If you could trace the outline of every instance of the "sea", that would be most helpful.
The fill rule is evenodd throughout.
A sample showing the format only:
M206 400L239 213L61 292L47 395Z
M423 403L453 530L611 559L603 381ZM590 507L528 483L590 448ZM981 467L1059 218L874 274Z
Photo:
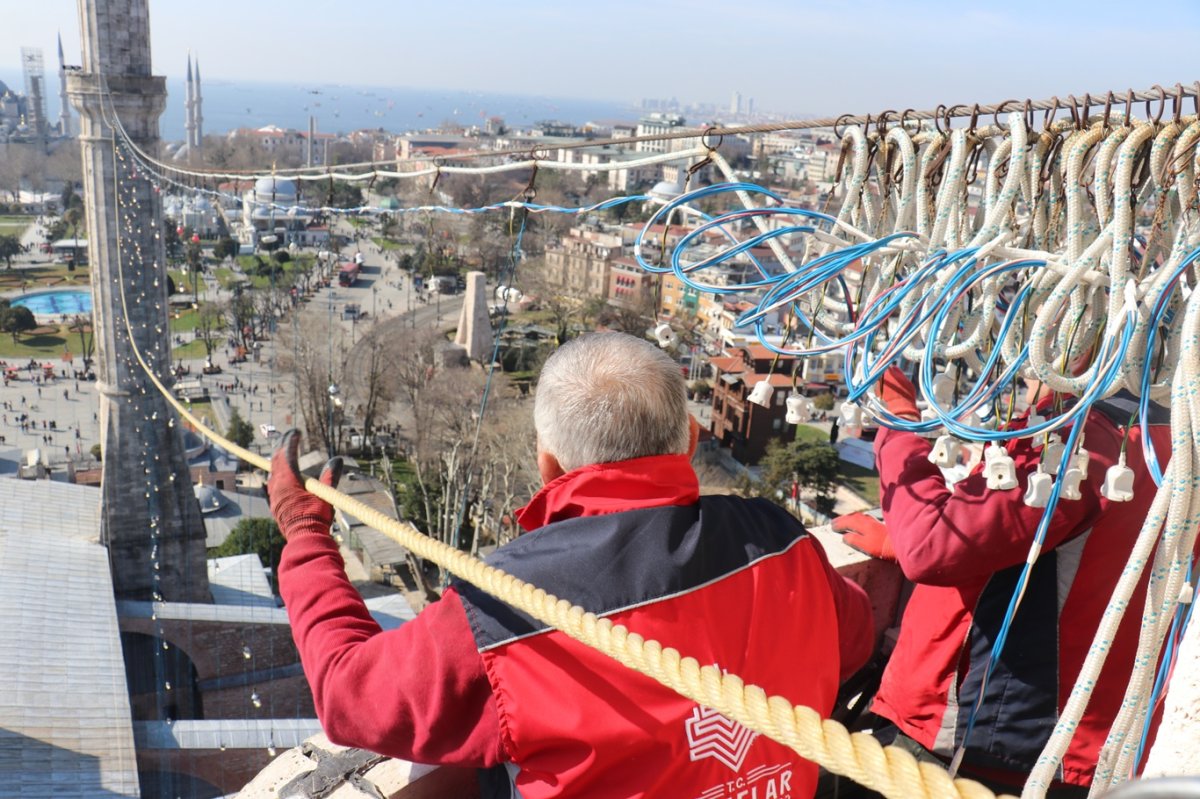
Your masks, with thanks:
M254 128L270 125L307 131L310 115L316 118L317 131L336 134L365 129L380 129L395 133L436 128L448 122L463 126L480 125L489 117L498 116L511 128L527 128L537 122L551 120L580 124L590 121L636 120L639 110L628 102L467 91L313 83L272 83L204 78L202 83L204 135L225 133L238 128ZM183 140L185 133L185 80L168 78L168 102L160 121L160 136L165 140ZM47 75L52 93L47 99L50 120L58 120L57 74ZM1 70L0 79L18 92L23 85L19 72Z

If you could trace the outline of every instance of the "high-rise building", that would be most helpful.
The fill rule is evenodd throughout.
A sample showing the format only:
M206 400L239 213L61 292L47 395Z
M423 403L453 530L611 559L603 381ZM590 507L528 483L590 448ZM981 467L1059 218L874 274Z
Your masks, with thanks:
M740 115L742 112L742 95L740 91L735 90L732 94L729 110L729 113L735 115Z
M27 125L35 135L43 137L47 134L47 116L45 100L44 73L44 63L42 50L38 48L23 47L21 50L27 100Z

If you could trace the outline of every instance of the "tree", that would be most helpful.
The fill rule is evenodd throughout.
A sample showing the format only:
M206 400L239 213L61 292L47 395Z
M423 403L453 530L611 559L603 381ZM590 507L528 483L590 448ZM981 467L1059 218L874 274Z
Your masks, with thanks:
M215 336L225 328L225 309L217 303L207 302L202 304L198 312L197 325L198 334L204 343L207 361L211 361L213 352L218 344Z
M14 342L18 341L19 333L37 328L37 322L32 312L26 307L9 305L7 301L0 301L4 303L0 308L0 330L11 334Z
M22 247L17 236L13 235L0 235L0 257L5 260L7 268L11 269L12 265L12 258L22 252Z
M831 506L832 490L838 474L838 455L835 448L825 442L797 441L786 443L774 438L768 445L766 453L759 464L760 475L757 480L743 482L741 488L749 494L774 499L778 498L780 494L789 495L793 481L801 488L807 489L815 493L818 505Z
M222 544L208 550L208 557L230 557L238 555L251 554L257 555L263 565L270 568L273 590L277 591L276 577L280 558L285 542L274 519L265 518L242 518L235 526Z
M227 430L226 437L235 444L243 448L249 447L254 439L254 428L249 422L242 418L236 407L232 411Z
M94 348L94 332L90 315L79 314L71 318L68 329L72 332L78 333L80 340L80 351L86 365L90 362Z
M214 246L213 251L214 257L221 260L234 257L239 253L240 247L237 241L230 237L226 236L219 239Z

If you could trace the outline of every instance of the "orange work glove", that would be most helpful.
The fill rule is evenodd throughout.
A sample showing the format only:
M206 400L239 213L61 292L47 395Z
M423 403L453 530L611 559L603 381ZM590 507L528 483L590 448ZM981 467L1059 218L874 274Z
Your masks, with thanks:
M897 557L884 523L867 513L860 512L840 516L833 519L831 526L833 531L843 534L843 541L852 548L872 557L893 562L897 561Z
M286 541L292 533L318 531L327 534L333 520L333 506L306 490L303 485L304 481L298 466L298 450L301 439L300 431L293 429L286 433L280 446L272 456L271 471L267 486L269 506ZM321 471L319 479L324 484L335 487L340 479L343 466L343 458L335 457L327 462Z
M876 388L878 398L887 408L889 412L898 417L913 420L920 420L920 414L916 405L916 393L915 388L911 382L897 366L893 365L886 369Z

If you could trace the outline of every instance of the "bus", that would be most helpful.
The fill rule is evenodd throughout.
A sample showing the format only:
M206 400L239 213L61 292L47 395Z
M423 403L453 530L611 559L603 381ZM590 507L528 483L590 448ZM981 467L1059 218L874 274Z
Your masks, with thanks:
M338 277L339 286L348 287L352 286L356 283L359 276L361 265L355 262L349 262L341 265Z

